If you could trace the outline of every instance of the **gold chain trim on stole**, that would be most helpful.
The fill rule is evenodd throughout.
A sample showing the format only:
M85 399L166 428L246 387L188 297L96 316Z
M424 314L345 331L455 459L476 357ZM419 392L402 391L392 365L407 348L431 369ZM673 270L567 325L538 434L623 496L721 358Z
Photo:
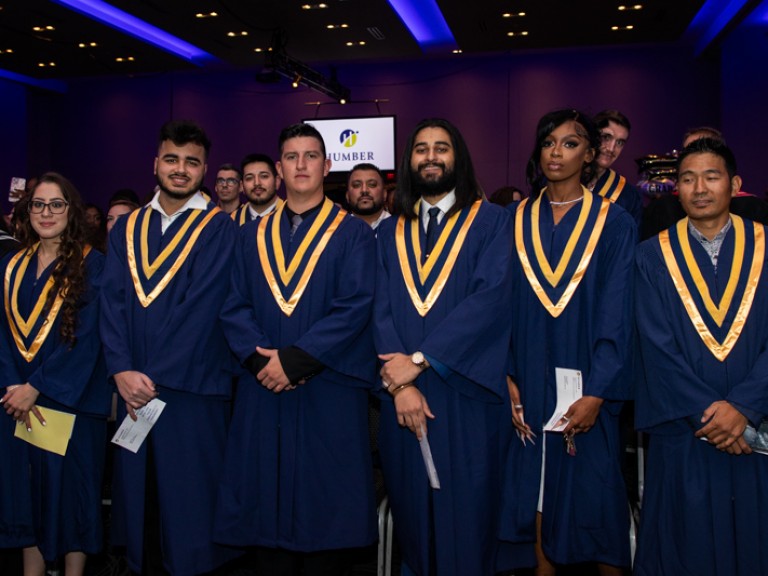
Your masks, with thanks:
M765 241L763 226L753 222L755 248L746 287L733 322L723 342L718 342L707 327L678 266L677 260L671 247L668 229L659 234L659 240L665 263L678 293L692 323L703 342L713 355L721 362L725 360L737 342L750 312L760 277L760 269L763 264L765 253ZM679 221L676 230L685 260L697 290L705 304L705 309L720 328L731 305L743 263L746 249L744 221L739 217L731 213L735 236L734 257L725 291L719 307L714 304L700 269L694 258L688 239L688 217Z
M268 255L265 240L266 228L271 225L271 235L276 267L283 286L288 286L292 280L300 264L304 261L307 251L327 219L334 206L333 202L326 198L316 219L291 260L290 264L286 269L285 258L279 231L284 206L282 202L276 210L266 217L262 218L257 230L257 245L261 267L274 298L281 310L286 316L290 317L298 304L316 267L318 261L329 241L346 215L346 211L340 210L326 230L307 261L301 276L294 291L288 300L284 298Z
M203 229L221 209L215 206L198 224L173 264L148 296L145 292L139 276L134 246L134 237L136 220L139 214L144 213L140 233L142 269L147 279L151 278L177 247L185 234L203 211L194 209L194 214L188 217L180 230L175 234L173 239L150 265L149 261L148 234L150 217L152 208L148 208L144 211L137 210L130 214L126 229L127 256L129 268L138 299L141 305L146 308L161 294L185 262Z
M28 350L23 339L29 337L32 329L37 323L50 291L53 287L55 281L51 274L48 279L28 319L23 318L18 308L18 291L31 258L39 248L39 242L29 249L21 251L14 255L7 266L4 283L4 304L13 338L19 352L28 363L33 360L47 338L60 311L66 291L61 289L54 299L51 308ZM91 245L85 245L83 252L83 259L87 256L91 250ZM13 273L19 260L22 260L15 275ZM12 277L14 281L12 289L10 285Z
M404 282L413 304L420 316L424 318L439 297L445 286L454 266L470 228L483 201L478 199L473 204L458 234L449 248L449 253L437 279L424 300L422 300L415 285L413 270L409 262L405 239L405 216L400 216L398 220L395 235L398 257ZM461 212L454 213L447 221L432 252L428 257L424 265L421 264L421 249L419 241L419 228L421 221L419 214L419 205L416 209L417 216L411 220L410 230L417 275L421 285L424 285L446 246L448 239L460 216Z
M530 263L523 239L523 220L524 208L528 199L521 202L516 211L515 242L522 266L529 283L537 297L548 312L556 318L564 311L585 273L604 227L611 201L602 198L598 216L578 265L559 301L555 305L551 300L542 287ZM536 260L541 270L550 284L555 287L560 281L574 252L576 246L584 231L585 224L589 214L589 208L592 204L592 194L585 189L585 199L576 226L570 236L556 271L552 271L551 267L543 252L538 221L539 214L538 205L541 200L541 196L535 201L531 211L531 230Z
M609 175L604 186L598 191L598 194L603 197L607 197L612 202L616 202L626 186L626 178L619 175L614 170L609 170ZM609 198L606 195L616 179L618 179L618 183L615 190Z

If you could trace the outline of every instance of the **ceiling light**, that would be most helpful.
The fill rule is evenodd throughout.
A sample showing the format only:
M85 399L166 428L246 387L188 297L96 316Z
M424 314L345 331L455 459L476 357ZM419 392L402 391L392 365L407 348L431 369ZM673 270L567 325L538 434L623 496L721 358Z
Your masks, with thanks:
M50 25L45 25L47 26L35 26L33 27L33 31L38 32L50 31L54 31L55 29L54 27Z
M617 31L630 30L634 29L634 25L628 25L624 26L612 26L611 29L613 31Z
M117 62L131 62L135 61L135 58L133 56L130 56L126 57L116 57L115 60Z
M248 32L247 31L243 31L237 32L231 31L227 33L228 38L229 37L236 37L240 36L241 37L248 36Z
M0 50L0 53L5 53L9 54L13 53L13 50L9 48L8 49L2 50Z
M297 74L295 78L292 83L292 87L294 88L298 88L300 84L302 77L300 74Z
M343 24L329 24L325 27L330 30L337 29L345 29L349 27L349 25L345 23L341 23Z
M304 10L324 9L328 7L327 4L323 3L319 3L317 4L305 4L300 7Z
M620 11L635 11L640 10L644 7L643 6L642 4L637 4L633 5L620 5L616 8Z
M517 32L509 32L508 31L507 36L513 37L518 36L528 36L530 32L526 31L519 31Z
M347 43L346 41L346 46L350 47L355 46L365 46L367 42L363 41L348 41Z
M462 52L462 50L460 49L455 49L451 52L454 54L461 54Z
M91 47L96 47L99 45L95 42L89 42L87 43L80 43L79 42L78 47L82 48Z
M56 65L56 63L55 62L51 62L45 63L46 62L41 62L37 64L40 67L55 67Z
M217 17L219 13L215 12L211 12L207 13L197 13L195 14L196 18L201 18Z
M526 16L526 12L519 12L517 13L503 13L502 16L504 18L523 17Z
M263 48L259 47L255 47L257 48L254 48L254 52L260 53L263 52Z

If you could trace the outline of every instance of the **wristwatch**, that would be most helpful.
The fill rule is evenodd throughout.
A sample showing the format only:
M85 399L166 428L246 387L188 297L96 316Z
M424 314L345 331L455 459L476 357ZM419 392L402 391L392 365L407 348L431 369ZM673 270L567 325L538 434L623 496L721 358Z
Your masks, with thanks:
M421 369L425 369L429 367L426 359L424 355L421 351L417 351L412 354L411 359L413 363Z

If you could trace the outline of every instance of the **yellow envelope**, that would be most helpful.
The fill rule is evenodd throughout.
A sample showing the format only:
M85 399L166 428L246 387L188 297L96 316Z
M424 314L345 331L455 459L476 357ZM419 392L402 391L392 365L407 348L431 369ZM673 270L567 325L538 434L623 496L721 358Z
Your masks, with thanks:
M14 436L39 448L64 456L66 452L72 433L75 421L75 415L51 409L37 406L46 422L46 426L42 425L33 414L30 414L32 431L28 432L23 422L17 422Z

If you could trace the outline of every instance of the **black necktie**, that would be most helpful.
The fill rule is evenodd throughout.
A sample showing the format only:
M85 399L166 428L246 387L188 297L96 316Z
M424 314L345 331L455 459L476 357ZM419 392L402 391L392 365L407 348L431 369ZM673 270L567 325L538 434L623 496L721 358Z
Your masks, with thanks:
M426 235L426 243L425 258L430 255L437 241L438 235L438 223L437 221L440 210L438 207L433 207L428 210L429 218Z

